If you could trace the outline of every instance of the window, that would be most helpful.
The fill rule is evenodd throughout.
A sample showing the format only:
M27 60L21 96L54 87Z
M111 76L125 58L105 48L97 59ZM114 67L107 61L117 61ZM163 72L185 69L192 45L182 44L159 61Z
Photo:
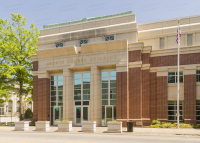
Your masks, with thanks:
M11 99L8 103L8 112L12 112L12 102Z
M78 101L76 100L78 100L82 101L80 100L90 100L90 73L77 73L79 74L74 74L74 100ZM76 102L75 101L75 105L81 104L82 103ZM84 104L88 104L86 103L84 102Z
M196 82L200 82L200 70L196 70Z
M160 49L164 49L164 47L165 43L164 38L160 38L160 42L159 40L160 44Z
M196 100L196 120L199 121L200 121L200 100Z
M102 71L101 75L102 83L102 126L104 126L106 125L108 121L116 120L116 71Z
M106 36L105 39L105 41L109 41L114 40L114 36Z
M28 109L29 107L32 111L32 102L29 102Z
M177 101L168 101L168 120L171 121L176 121L177 119L177 113L176 115L177 111ZM182 101L179 101L179 120L182 121L183 119L183 106Z
M20 101L17 101L16 107L16 111L19 112L20 110Z
M81 47L82 44L87 44L88 42L88 40L84 39L86 40L79 40L79 46Z
M168 83L177 83L177 72L176 71L174 72L168 72ZM182 83L183 83L183 71L180 71L179 74L179 82Z
M50 88L51 96L51 124L54 124L52 123L54 119L53 118L53 114L54 108L57 112L56 113L60 111L58 110L61 110L61 114L60 112L61 116L60 116L62 120L63 116L63 75L55 75L51 76L51 84L50 82L51 86ZM29 101L29 105L30 107L30 103ZM31 105L32 107L32 102Z
M192 38L193 38L192 34L187 34L187 46L192 46L193 45L192 42L193 44Z
M56 48L63 47L63 43L57 43L55 44Z
M4 104L0 104L0 115L4 115Z

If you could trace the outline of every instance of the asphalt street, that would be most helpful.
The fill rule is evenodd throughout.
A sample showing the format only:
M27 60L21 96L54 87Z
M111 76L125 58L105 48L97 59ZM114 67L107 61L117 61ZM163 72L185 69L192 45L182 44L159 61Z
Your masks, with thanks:
M91 133L83 133L75 134L60 132L56 132L52 133L52 132L47 133L43 132L37 132L33 133L29 132L28 133L22 132L1 132L0 135L0 143L171 143L200 143L200 136L183 136L179 135L175 136L151 136L145 135L147 136L141 135L135 135L132 133L123 134L119 134L115 133L116 134L108 133L97 134Z

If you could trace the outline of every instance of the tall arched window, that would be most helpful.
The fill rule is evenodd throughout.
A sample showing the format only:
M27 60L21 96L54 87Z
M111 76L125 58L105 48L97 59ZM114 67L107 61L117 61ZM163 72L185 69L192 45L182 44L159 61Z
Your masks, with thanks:
M16 111L19 112L20 110L20 101L17 101L16 107Z
M4 104L0 104L0 115L4 115Z
M29 107L32 111L32 102L29 102L28 109Z
M8 103L8 112L12 112L12 103L13 103L11 99Z

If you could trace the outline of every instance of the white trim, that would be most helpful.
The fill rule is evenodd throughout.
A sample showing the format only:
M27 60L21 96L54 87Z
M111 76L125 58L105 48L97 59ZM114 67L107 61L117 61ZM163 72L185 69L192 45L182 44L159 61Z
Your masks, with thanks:
M157 28L153 29L145 30L138 31L138 33L146 32L160 30L169 29L173 28L177 28L177 26L171 26L167 27ZM188 24L180 25L180 27L192 26L199 25L200 25L200 23L191 23L193 24Z
M98 27L85 29L72 31L68 32L66 32L54 34L42 36L38 37L41 38L53 36L65 34L79 32L83 31L92 30L103 28L106 28L118 26L132 24L137 22L135 21L131 22L123 23L111 25Z

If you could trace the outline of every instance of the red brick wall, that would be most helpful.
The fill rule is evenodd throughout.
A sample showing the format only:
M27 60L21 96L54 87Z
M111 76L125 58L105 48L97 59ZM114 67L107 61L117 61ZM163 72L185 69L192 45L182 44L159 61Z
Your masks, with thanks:
M134 62L141 61L142 60L141 51L142 50L139 50L135 51L129 51L129 62Z
M149 64L150 62L150 60L149 53L145 53L143 54L142 55L142 64Z
M38 61L33 61L33 71L38 71Z
M150 81L149 74L149 70L142 70L142 118L150 118L150 83L149 85Z
M191 123L195 124L196 122L196 74L192 74L194 75L184 75L184 105L183 103L184 111L184 116L183 114L185 120L183 121L186 123Z
M50 121L50 79L46 78L39 78L38 81L38 102L37 100L38 105L38 109L41 109L39 110L38 111L38 120L43 121Z
M33 118L36 120L38 120L38 76L33 76Z
M157 119L164 121L165 119L167 122L168 118L168 96L167 92L168 94L168 89L167 76L161 76L157 77Z
M155 72L150 72L150 115L151 121L154 120L158 119L157 118L157 73Z
M127 72L117 72L116 87L116 113L117 119L127 119ZM126 126L126 122L123 122L123 126Z
M141 119L142 117L142 75L141 68L139 67L135 67L137 68L129 68L129 118L132 119Z
M173 66L177 65L177 55L168 55L170 56L166 56L152 57L150 59L151 67L169 66ZM200 53L193 53L191 54L181 54L180 57L180 65L196 64L200 64Z

